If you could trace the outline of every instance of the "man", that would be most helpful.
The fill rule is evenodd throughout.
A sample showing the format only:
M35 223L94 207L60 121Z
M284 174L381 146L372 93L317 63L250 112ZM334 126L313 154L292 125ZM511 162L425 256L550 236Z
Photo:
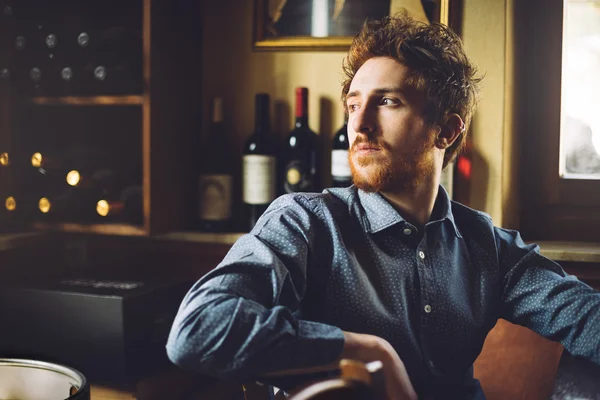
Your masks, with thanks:
M453 159L462 146L476 101L478 80L457 36L441 25L422 25L406 17L369 22L355 39L344 65L343 97L349 117L350 161L355 185L349 188L325 190L322 194L292 194L276 199L251 232L238 240L219 266L200 280L186 296L174 324L167 348L172 361L185 368L234 379L256 379L274 372L333 363L341 358L382 361L389 399L440 398L464 399L485 398L477 381L472 378L472 364L480 352L486 336L499 317L527 327L551 339L561 341L568 351L600 363L600 294L571 276L567 276L557 264L539 255L537 246L525 245L517 232L494 227L488 215L451 201L439 183L441 170Z

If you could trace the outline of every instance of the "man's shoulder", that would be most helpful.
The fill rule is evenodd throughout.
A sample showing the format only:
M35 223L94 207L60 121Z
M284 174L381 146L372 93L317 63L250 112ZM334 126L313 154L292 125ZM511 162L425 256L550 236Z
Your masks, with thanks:
M252 231L257 235L266 227L285 231L289 229L302 232L305 237L337 229L333 227L342 221L352 220L348 204L343 200L352 195L342 196L343 191L335 190L331 192L327 190L321 193L295 193L282 195L274 200L257 222Z
M334 211L338 209L346 209L352 202L356 196L356 189L350 188L333 188L327 189L320 193L314 192L308 192L285 194L274 200L270 207L270 211L278 210L283 211L288 210L301 209L310 212L320 212L324 210Z
M487 213L471 208L461 203L455 201L451 201L452 212L455 218L459 218L467 220L471 219L489 221L487 222L493 223L491 216Z
M454 218L454 222L461 233L471 236L480 237L481 234L488 233L493 234L494 228L494 224L491 216L483 211L476 210L456 201L451 201L452 213Z

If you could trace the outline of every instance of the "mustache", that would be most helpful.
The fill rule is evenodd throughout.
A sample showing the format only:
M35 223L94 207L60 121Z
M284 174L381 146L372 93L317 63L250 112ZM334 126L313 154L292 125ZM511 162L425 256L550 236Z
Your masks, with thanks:
M375 139L371 139L367 137L361 136L357 136L352 144L351 149L350 147L350 152L356 152L359 145L364 144L377 148L389 151L391 147L388 143L382 140Z

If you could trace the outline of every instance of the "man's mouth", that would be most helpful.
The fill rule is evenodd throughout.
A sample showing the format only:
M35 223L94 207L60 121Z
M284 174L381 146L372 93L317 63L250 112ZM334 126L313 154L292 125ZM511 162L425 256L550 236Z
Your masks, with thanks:
M355 153L360 154L367 154L381 151L380 147L376 145L365 143L361 143L357 145L355 149Z

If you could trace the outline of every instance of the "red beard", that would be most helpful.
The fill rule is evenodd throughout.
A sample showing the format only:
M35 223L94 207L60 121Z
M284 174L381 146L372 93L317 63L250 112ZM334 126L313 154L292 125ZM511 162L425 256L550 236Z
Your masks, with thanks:
M350 149L348 155L349 162L355 186L367 192L394 191L404 191L415 188L421 184L424 178L433 174L434 169L432 157L426 152L429 147L429 143L425 143L421 148L409 154L401 154L394 156L390 144L380 140L367 140L363 135L357 136ZM366 143L376 147L380 150L373 154L357 155L357 144Z

